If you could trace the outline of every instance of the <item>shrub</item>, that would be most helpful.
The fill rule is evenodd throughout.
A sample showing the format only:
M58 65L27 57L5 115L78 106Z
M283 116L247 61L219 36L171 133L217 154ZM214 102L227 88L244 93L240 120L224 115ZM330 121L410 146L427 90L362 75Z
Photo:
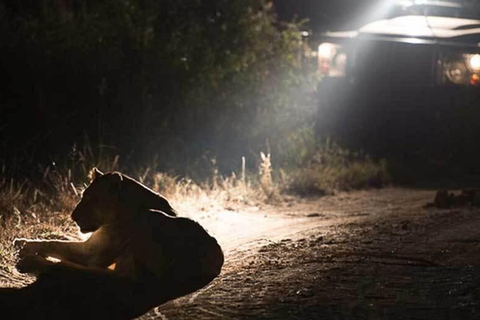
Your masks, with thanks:
M322 194L328 194L338 190L351 190L375 187L382 187L390 182L390 177L387 168L386 160L376 161L362 152L353 152L342 148L328 139L324 140L314 138L313 129L303 129L293 134L286 142L283 156L286 167L280 173L284 191L305 195Z
M4 142L2 158L31 165L39 160L44 164L66 153L73 144L81 145L85 132L94 144L115 149L115 153L138 165L158 154L161 172L176 168L178 174L185 175L187 168L205 155L218 160L219 171L227 174L236 168L240 157L258 155L268 140L274 155L276 146L292 129L303 125L316 110L311 95L317 81L315 70L303 70L299 57L301 45L300 23L279 23L270 3L263 0L176 1L158 0L125 0L85 1L66 9L49 0L39 0L37 5L27 7L11 2L0 5L0 59L8 62L0 78L9 85L0 87L0 103L7 109L18 110L19 117L0 118L0 132L9 139ZM35 135L25 134L25 123L34 123Z

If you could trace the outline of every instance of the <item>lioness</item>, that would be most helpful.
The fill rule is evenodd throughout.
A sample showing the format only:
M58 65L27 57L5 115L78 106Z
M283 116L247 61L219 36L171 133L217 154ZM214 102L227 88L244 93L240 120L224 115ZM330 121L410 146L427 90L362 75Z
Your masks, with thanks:
M201 288L219 275L224 259L222 251L216 240L212 237L197 223L189 219L178 217L166 199L129 177L118 172L102 173L94 167L94 179L86 190L71 216L83 232L94 232L86 242L47 241L18 239L15 244L23 246L19 254L21 259L17 265L18 271L39 274L36 283L22 289L0 289L0 303L16 306L33 304L25 314L52 319L130 319L138 316L158 305ZM47 257L61 259L58 263L50 262ZM114 270L107 269L114 264Z

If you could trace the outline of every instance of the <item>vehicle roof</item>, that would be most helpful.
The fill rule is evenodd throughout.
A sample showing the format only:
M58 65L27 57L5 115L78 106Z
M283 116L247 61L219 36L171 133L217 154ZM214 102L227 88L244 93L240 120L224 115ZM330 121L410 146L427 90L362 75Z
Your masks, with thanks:
M407 0L401 0L396 2L402 6L407 7L419 5L433 6L446 7L457 8L461 8L464 6L463 5L457 2L449 1L444 1L424 0L409 1Z
M459 18L432 16L427 16L409 15L407 16L401 16L390 19L386 19L380 20L370 23L359 29L354 31L338 32L329 32L325 34L327 37L340 38L354 38L360 35L375 35L396 37L433 38L446 39L476 34L480 34L480 20Z
M375 21L359 29L359 32L365 34L373 34L392 35L428 38L452 38L465 35L480 33L480 20L458 18L431 16L402 16L391 19Z

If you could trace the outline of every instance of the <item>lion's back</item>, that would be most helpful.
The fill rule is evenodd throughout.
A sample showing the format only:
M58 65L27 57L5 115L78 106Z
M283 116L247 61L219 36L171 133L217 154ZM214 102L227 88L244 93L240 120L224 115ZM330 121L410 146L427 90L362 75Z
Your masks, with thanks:
M161 215L156 217L156 223L149 224L152 235L152 239L157 250L161 251L166 264L167 272L171 272L194 275L201 274L217 276L220 272L224 262L224 258L222 250L215 238L210 235L201 225L191 219L180 217L173 218L164 216L162 213L154 212Z

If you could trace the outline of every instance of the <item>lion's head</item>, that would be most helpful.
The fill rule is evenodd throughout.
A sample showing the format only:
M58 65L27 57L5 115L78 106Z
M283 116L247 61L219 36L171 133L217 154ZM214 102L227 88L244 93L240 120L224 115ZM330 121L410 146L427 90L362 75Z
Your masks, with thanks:
M119 210L120 203L119 198L119 193L123 179L121 173L115 172L104 174L95 167L92 172L93 182L84 190L82 198L72 213L72 218L80 228L82 232L91 232L95 231L103 225L108 224L116 220Z
M127 217L127 219L141 211L152 209L159 210L171 216L175 216L176 212L165 198L131 178L118 172L102 173L96 168L92 168L92 183L84 190L82 199L77 205L72 214L72 218L79 226L82 232L91 232L95 231L103 225L115 223Z

